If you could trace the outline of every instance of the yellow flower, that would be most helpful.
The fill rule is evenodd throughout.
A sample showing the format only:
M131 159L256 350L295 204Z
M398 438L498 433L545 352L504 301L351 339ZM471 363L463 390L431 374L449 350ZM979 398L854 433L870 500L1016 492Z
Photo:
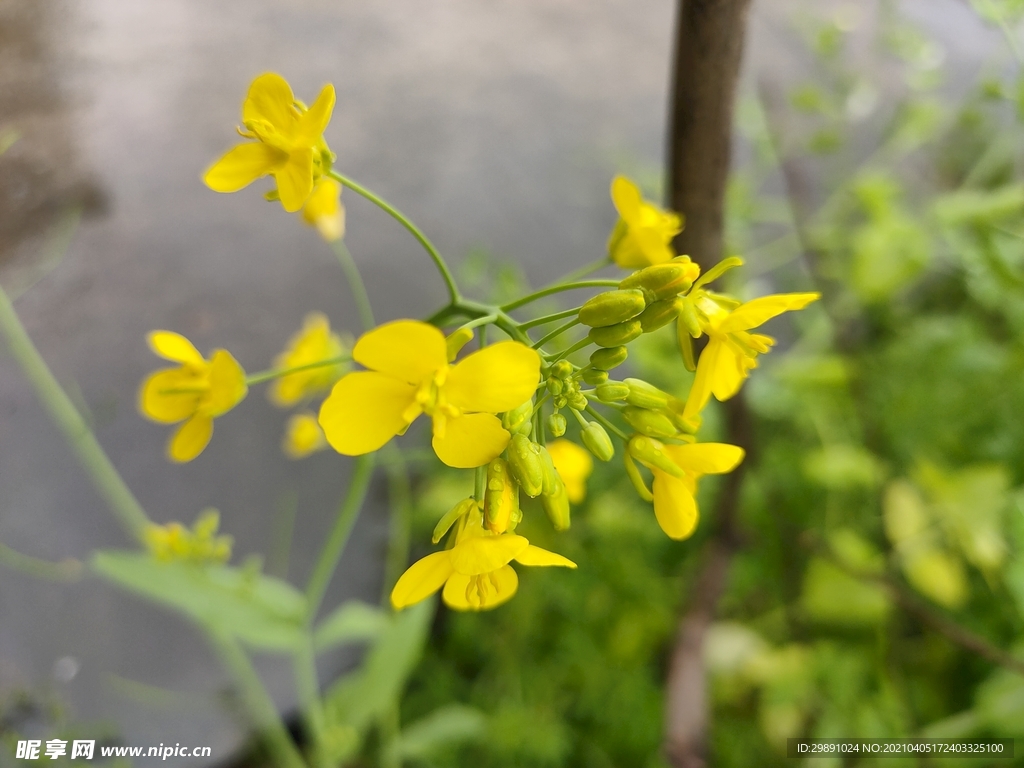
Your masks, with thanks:
M589 452L571 441L563 439L559 439L548 443L546 447L554 465L565 486L569 501L574 504L582 503L586 495L586 482L593 470L593 461Z
M757 366L757 355L768 351L775 341L771 337L748 332L776 316L790 310L799 310L820 297L820 293L801 293L770 295L745 302L730 313L704 291L694 302L701 317L700 328L710 337L707 344L700 356L693 384L684 409L683 419L691 420L698 416L712 394L721 402L734 396L751 369Z
M743 459L744 451L741 447L719 443L696 443L680 445L665 445L660 448L681 471L674 475L639 458L653 473L653 499L655 515L663 531L672 539L680 540L688 538L694 531L698 523L699 513L696 501L697 481L702 475L727 473L733 470Z
M310 396L326 390L334 384L345 370L342 362L320 366L314 364L337 359L346 352L339 336L331 332L328 318L318 311L306 315L302 329L291 338L285 351L274 360L274 367L280 369L288 369L306 366L315 366L276 378L267 393L272 403L281 407L290 407Z
M611 196L620 217L609 238L608 247L609 255L619 267L636 269L666 262L675 256L670 242L683 229L683 218L678 214L663 210L643 199L636 184L622 176L617 176L612 181Z
M494 534L483 527L479 509L460 520L460 528L453 548L428 555L412 565L397 582L391 594L392 605L398 610L422 601L443 587L442 597L448 606L457 610L484 610L496 607L512 598L518 589L518 576L509 563L513 560L528 566L559 566L576 568L576 564L562 556L530 544L526 538L512 533Z
M345 232L345 209L340 200L342 188L338 182L329 178L321 178L316 184L312 193L302 208L302 218L307 224L315 226L324 240L331 242L341 239Z
M168 457L177 462L188 462L200 454L212 436L214 418L227 412L241 401L247 393L245 372L228 351L217 348L207 361L185 337L169 331L154 331L149 334L148 343L155 354L171 361L181 363L179 367L156 371L143 381L139 394L139 409L147 417L161 423L185 422L175 431L168 445Z
M258 140L236 145L207 170L203 180L212 189L219 192L235 192L267 174L274 176L282 206L289 212L299 211L313 192L314 183L330 164L332 157L322 135L331 117L335 102L334 85L325 85L313 105L308 108L296 100L288 83L278 74L266 73L253 80L242 108L242 121L246 131L238 130L243 137Z
M158 560L165 561L224 562L229 559L233 542L232 537L216 535L219 524L219 513L214 509L209 509L202 512L190 530L176 521L165 526L150 524L144 532L145 543L151 554Z
M370 370L346 374L336 385L321 407L319 421L329 442L339 454L360 455L377 450L398 434L403 433L417 416L424 412L433 419L433 448L443 463L456 468L471 468L486 464L503 452L511 437L494 414L514 409L532 396L539 382L540 358L536 351L515 341L499 342L471 354L458 363L449 366L445 335L433 326L414 320L397 320L363 334L353 349L353 358Z
M319 425L315 414L308 412L303 412L291 416L287 423L282 449L289 458L296 459L303 458L327 447L327 442Z

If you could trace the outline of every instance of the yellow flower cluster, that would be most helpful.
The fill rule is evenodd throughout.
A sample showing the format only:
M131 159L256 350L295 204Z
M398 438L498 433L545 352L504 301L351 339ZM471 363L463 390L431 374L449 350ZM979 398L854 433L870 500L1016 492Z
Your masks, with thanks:
M214 509L209 509L202 512L190 529L176 522L163 526L152 524L144 532L144 540L150 552L156 559L167 562L174 561L188 561L200 563L219 563L227 561L230 557L233 541L230 536L216 536L219 525L219 513Z

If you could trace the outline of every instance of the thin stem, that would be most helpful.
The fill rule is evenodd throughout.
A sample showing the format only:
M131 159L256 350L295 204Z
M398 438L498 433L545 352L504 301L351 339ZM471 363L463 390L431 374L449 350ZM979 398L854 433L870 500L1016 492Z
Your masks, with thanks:
M388 547L385 566L385 576L382 603L388 604L390 592L408 563L411 521L412 517L412 497L411 484L408 469L401 450L394 445L385 446L385 470L388 475L390 511L390 525Z
M342 184L381 208L402 224L425 249L433 260L446 285L451 303L459 301L460 295L456 282L445 261L436 248L413 222L392 205L382 198L351 179L332 169L328 174Z
M326 719L320 695L320 689L314 649L311 635L308 629L294 654L293 661L294 673L299 702L309 736L312 742L313 766L325 766L325 751L323 742L326 725Z
M515 301L500 307L501 311L508 312L547 296L570 290L593 287L617 287L621 281L609 279L586 280L568 283L563 283L547 287L525 296Z
M557 356L551 360L552 363L556 362L581 349L593 343L588 336L582 339L573 345L557 354Z
M996 21L1014 56L1019 64L1024 64L1024 58L1013 34L1005 18L996 4L989 0L984 0L986 9Z
M476 501L482 504L484 501L484 494L486 475L486 467L482 466L476 468L474 478L474 497Z
M556 282L559 283L564 283L577 281L596 271L613 264L613 260L606 256L565 275Z
M266 744L274 759L274 763L282 768L305 768L306 764L289 735L272 700L263 685L250 660L238 642L226 633L210 629L208 635L217 652L235 680L244 704L253 723L258 729L259 736L266 740Z
M576 307L544 316L520 324L520 329L525 330L541 325L578 314L580 307Z
M336 568L368 491L375 461L375 454L371 453L357 457L347 493L341 505L333 527L318 558L306 589L307 607L307 615L311 621L316 617L330 581Z
M459 327L459 330L471 330L478 327L488 325L495 322L497 319L497 314L491 314L470 320ZM483 328L482 334L487 329Z
M95 488L105 500L126 531L140 542L144 542L144 533L150 524L148 517L104 451L86 422L55 378L23 327L5 291L0 287L0 329L6 338L10 351L35 389L37 396L76 454L81 464L88 474Z
M376 325L369 296L360 272L350 252L342 239L333 242L332 246L349 285L364 330L370 330Z
M250 386L295 373L307 370L321 367L332 366L351 361L351 355L347 355L287 368L271 369L253 374L246 378L246 384Z
M585 411L606 428L611 431L624 441L628 443L629 437L625 433L596 410L592 405L588 405Z
M580 323L578 316L570 321L558 327L543 337L532 345L533 349L538 349L548 342L574 327Z
M56 563L26 555L0 542L0 565L16 570L39 579L60 582L76 582L81 580L84 572L84 567L80 560L69 559Z

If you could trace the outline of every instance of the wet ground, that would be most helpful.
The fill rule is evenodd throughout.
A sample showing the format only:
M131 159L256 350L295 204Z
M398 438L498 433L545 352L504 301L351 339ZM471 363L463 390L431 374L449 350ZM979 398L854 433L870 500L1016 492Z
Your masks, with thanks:
M336 0L0 0L0 143L21 136L0 160L0 280L22 296L16 304L30 333L58 375L92 411L99 439L153 518L191 520L204 506L218 506L240 556L271 550L281 508L297 498L297 528L288 576L302 582L350 471L347 462L326 453L296 464L282 457L277 447L285 416L268 405L260 390L218 422L213 442L199 460L179 468L161 458L167 429L143 420L133 407L137 381L159 364L144 345L145 332L158 327L185 333L203 350L226 346L248 370L264 369L311 309L325 311L337 327L357 330L357 317L332 254L311 231L251 190L221 196L202 187L200 172L233 142L241 99L254 74L279 70L307 100L328 80L338 88L337 109L326 136L343 171L401 206L455 261L475 246L516 261L539 283L601 256L614 216L606 188L616 171L656 180L661 164L673 0L576 0L340 2ZM111 722L129 744L185 743L209 746L222 758L240 740L241 725L222 704L226 681L199 634L181 621L89 577L76 584L48 584L8 569L0 571L0 697L20 687L54 688L82 722ZM0 351L0 541L27 554L56 561L126 544L11 360ZM443 300L443 286L414 242L386 216L349 193L349 247L363 270L379 319L426 315ZM376 490L328 596L329 607L351 596L377 599L385 528L382 488ZM807 61L793 55L788 22L794 3L755 2L755 27L746 77L800 79ZM967 62L992 41L959 0L907 3L908 11L946 37L950 55ZM281 707L293 703L288 662L267 657L258 660ZM54 268L53 239L73 207L86 212L62 261ZM348 663L341 655L324 660L327 673Z

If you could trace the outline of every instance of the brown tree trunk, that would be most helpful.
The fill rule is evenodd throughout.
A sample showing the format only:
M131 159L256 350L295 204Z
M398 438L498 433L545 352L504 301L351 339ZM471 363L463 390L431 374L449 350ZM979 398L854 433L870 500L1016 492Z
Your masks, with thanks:
M688 254L706 270L723 257L724 200L729 169L734 97L741 59L749 0L680 0L676 41L669 134L669 207L685 215L685 228L677 240L678 252ZM703 768L706 764L707 696L703 657L704 641L726 583L730 561L737 545L736 519L743 465L727 477L717 508L716 531L706 551L703 569L695 584L687 612L680 621L666 685L664 754L675 768ZM751 433L750 416L741 393L725 404L729 442L747 448L750 463Z

